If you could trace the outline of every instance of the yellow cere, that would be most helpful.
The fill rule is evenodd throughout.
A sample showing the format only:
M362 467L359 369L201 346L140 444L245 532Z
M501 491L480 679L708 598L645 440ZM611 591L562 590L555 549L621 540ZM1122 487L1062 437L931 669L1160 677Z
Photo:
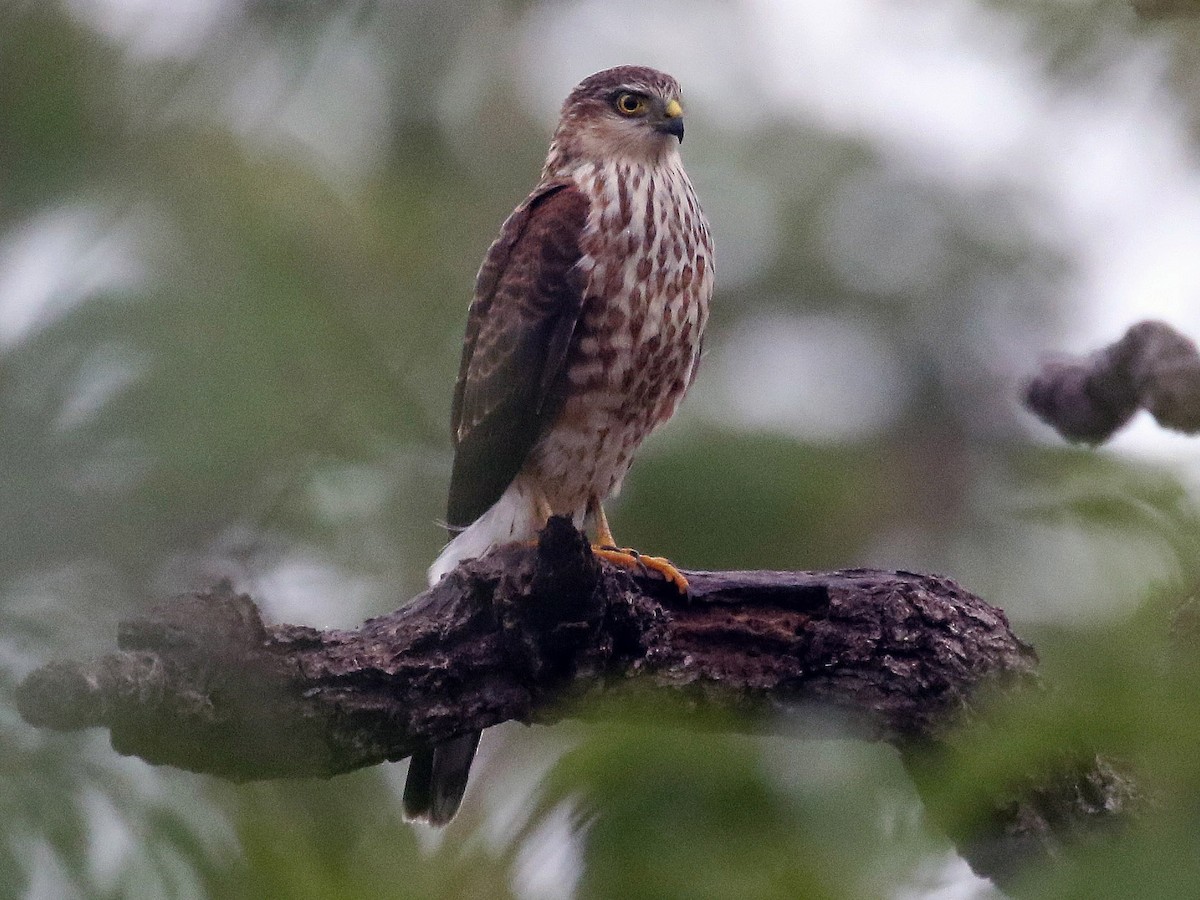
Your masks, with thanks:
M664 113L667 118L675 118L681 116L683 112L682 106L678 100L672 99L665 107Z

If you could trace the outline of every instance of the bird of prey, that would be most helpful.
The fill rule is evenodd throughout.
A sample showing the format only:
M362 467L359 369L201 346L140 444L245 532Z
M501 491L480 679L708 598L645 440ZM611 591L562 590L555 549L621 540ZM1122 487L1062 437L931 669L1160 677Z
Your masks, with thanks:
M714 250L709 228L679 155L684 129L679 85L674 78L651 68L624 65L586 77L566 98L538 185L505 221L478 273L452 405L453 463L447 517L453 538L428 571L431 585L463 560L478 557L500 543L533 539L551 515L569 515L578 527L593 526L597 555L622 565L657 569L686 592L686 579L666 560L617 549L601 504L618 491L642 439L671 416L695 377L713 284ZM438 825L449 822L459 807L479 737L478 731L414 753L404 795L406 816Z

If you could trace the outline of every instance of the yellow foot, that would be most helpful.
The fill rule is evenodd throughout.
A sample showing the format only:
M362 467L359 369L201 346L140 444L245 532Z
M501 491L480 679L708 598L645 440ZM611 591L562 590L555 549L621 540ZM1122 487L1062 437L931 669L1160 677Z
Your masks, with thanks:
M630 548L619 549L612 546L592 545L592 551L598 557L619 566L633 570L639 569L656 571L668 581L674 584L681 594L687 595L689 585L685 576L666 558L644 555Z

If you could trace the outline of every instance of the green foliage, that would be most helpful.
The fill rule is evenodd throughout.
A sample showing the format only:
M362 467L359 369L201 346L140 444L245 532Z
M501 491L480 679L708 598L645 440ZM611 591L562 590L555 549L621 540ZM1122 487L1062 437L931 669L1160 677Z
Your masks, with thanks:
M860 854L913 853L913 835L887 835L877 824L878 801L889 791L903 793L899 772L885 756L842 745L807 745L796 754L790 746L721 734L715 721L698 733L695 720L674 722L663 711L599 729L564 758L546 785L548 799L543 808L560 801L574 810L578 838L586 845L586 864L579 887L581 897L660 898L858 897L878 893L871 868L861 866ZM819 775L804 768L826 766Z
M888 483L886 447L865 446L848 448L799 447L786 438L711 430L680 430L664 453L647 453L617 510L614 529L630 519L631 525L618 531L619 540L666 553L684 565L708 569L766 568L824 568L850 565L877 529L897 511L896 483ZM731 539L731 535L752 535L753 541Z
M348 900L355 898L498 898L507 896L507 858L480 851L446 846L440 851L422 850L413 828L401 821L397 805L380 773L360 773L328 782L247 788L237 798L237 829L242 858L210 886L212 896L236 898L286 897L298 900Z

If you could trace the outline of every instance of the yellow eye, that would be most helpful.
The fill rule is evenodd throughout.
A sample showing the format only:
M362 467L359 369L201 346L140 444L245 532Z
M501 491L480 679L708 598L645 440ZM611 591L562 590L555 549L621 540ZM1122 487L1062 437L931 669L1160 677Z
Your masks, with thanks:
M647 108L647 102L645 97L634 93L625 92L618 95L615 101L616 108L622 115L629 116L635 116L645 112Z

